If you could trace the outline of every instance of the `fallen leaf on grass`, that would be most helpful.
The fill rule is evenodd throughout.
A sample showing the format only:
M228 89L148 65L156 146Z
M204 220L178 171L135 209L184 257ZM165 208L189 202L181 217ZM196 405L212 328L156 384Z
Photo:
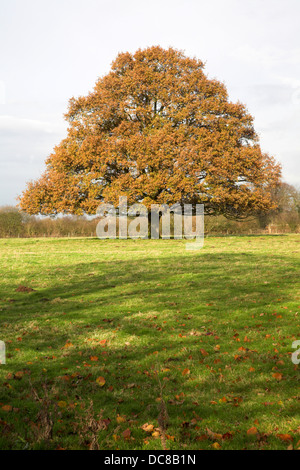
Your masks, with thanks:
M105 377L101 377L101 376L97 378L96 381L97 384L102 387L105 385L106 381L104 378Z
M5 405L1 407L2 411L9 412L13 411L12 410L12 406L10 405Z
M122 433L124 438L125 439L129 439L131 435L131 432L129 428L127 429Z
M22 379L24 375L24 371L19 371L14 374L14 379L20 380Z
M201 354L204 356L208 356L209 354L206 350L202 349L200 349Z
M283 375L280 373L276 373L272 374L272 377L279 381L281 381L283 379Z
M117 423L120 424L127 421L126 420L124 417L123 417L119 415L118 415L116 419Z
M248 428L247 435L255 435L259 432L258 431L256 427L253 427L249 429Z
M216 443L212 444L212 448L216 450L217 450L221 449L221 445L219 443L215 442Z
M291 442L293 441L293 437L289 434L277 434L277 437L281 440L285 442Z
M90 356L90 360L93 362L96 362L100 359L96 356L92 356L91 358Z
M154 430L154 426L150 424L146 423L140 427L146 432L152 432Z
M64 401L59 401L58 403L58 407L61 408L66 408L67 407L67 403Z
M208 428L206 428L207 434L212 440L222 440L222 434L219 434L212 431Z

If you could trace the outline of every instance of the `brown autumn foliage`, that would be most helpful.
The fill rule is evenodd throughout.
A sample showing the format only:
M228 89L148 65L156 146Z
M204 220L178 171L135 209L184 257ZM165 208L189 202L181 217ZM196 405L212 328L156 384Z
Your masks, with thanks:
M69 124L68 135L55 149L46 162L46 171L38 181L30 182L20 199L20 208L30 214L85 213L94 214L100 202L110 202L118 206L120 196L127 196L129 204L141 202L149 208L151 204L204 203L206 214L223 214L227 217L237 218L268 211L274 207L270 193L280 179L280 167L271 156L262 152L253 125L253 119L243 104L229 102L226 87L220 81L208 79L204 72L204 64L199 60L187 57L180 51L170 48L166 50L158 46L138 51L134 54L122 53L117 56L109 73L97 81L93 91L86 96L71 99L66 117Z

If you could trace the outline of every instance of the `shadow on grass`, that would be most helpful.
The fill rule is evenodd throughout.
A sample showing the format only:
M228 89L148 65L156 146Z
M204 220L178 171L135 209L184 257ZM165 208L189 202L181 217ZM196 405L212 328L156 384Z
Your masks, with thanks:
M115 418L118 413L128 416L137 415L141 423L157 418L157 399L160 393L155 370L159 371L171 421L175 427L197 414L208 424L212 421L215 427L223 425L227 430L250 415L258 420L265 415L267 406L273 407L272 412L279 410L278 401L288 399L296 393L293 368L284 365L285 381L266 383L279 358L272 345L258 342L257 331L262 338L269 334L276 336L278 325L293 334L292 318L288 316L288 322L276 323L272 313L282 305L278 297L293 298L294 284L297 279L297 264L291 257L273 254L234 253L206 254L199 256L185 256L178 254L172 258L165 255L158 259L147 257L140 260L129 260L78 262L67 267L59 275L55 271L59 265L53 267L53 273L50 277L51 286L25 296L12 294L16 301L10 305L5 321L24 334L22 342L18 347L28 357L36 358L27 366L11 346L11 370L29 369L33 378L37 380L44 368L49 380L59 384L59 394L56 399L69 401L94 399L96 406ZM25 378L11 390L1 390L0 400L19 400L20 419L30 413L31 405L23 387ZM240 353L234 335L239 334L242 338L252 332L254 345L241 342L245 350ZM106 384L102 389L96 383L97 376L105 376ZM248 368L253 364L260 372L250 376ZM281 418L291 412L291 407L281 412ZM35 322L39 330L30 327L30 322ZM218 402L225 395L227 400L226 404ZM67 382L61 381L60 376L68 376ZM74 345L64 349L68 340ZM98 342L108 339L104 347ZM38 266L34 275L39 276ZM271 400L273 405L264 405ZM96 363L90 357L97 357Z

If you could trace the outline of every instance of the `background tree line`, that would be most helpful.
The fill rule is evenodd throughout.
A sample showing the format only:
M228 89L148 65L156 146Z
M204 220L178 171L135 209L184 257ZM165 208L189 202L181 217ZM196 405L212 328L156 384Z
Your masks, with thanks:
M229 219L222 215L212 216L206 216L205 221L205 230L208 235L219 234L248 234L271 233L300 233L300 191L293 186L281 182L273 192L273 199L278 208L241 221ZM25 237L91 237L96 236L96 227L98 220L94 218L83 216L66 215L53 218L49 217L32 216L25 213L12 206L0 207L0 238Z

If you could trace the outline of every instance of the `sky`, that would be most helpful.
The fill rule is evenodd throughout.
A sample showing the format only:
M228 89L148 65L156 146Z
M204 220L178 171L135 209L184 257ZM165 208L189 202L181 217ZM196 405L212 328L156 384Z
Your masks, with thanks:
M243 102L255 119L255 128L259 135L262 149L275 157L283 165L283 177L286 182L300 187L300 0L290 0L101 0L0 0L0 205L15 205L17 196L25 189L26 183L39 177L45 168L45 160L52 150L66 135L67 124L63 117L71 97L85 95L92 89L97 79L109 72L111 63L119 52L131 51L155 45L183 50L188 56L200 58L206 65L205 71L209 78L216 78L226 84L231 102Z

